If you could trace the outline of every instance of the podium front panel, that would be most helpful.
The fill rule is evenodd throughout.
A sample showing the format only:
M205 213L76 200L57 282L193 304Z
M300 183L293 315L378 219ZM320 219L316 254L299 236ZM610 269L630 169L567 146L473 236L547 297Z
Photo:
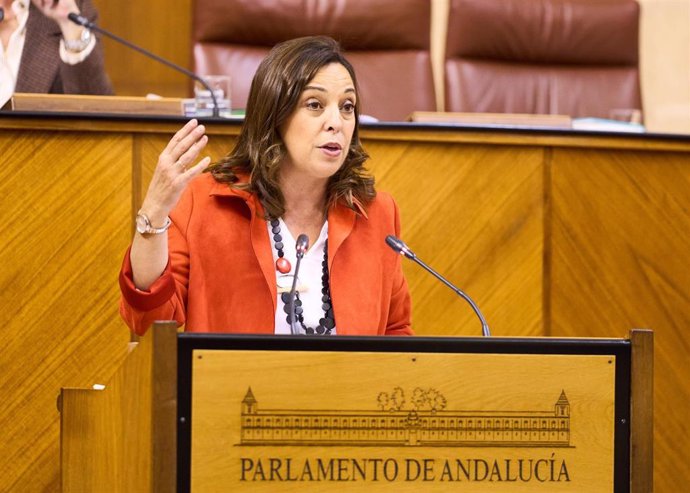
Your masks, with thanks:
M629 408L629 345L608 340L397 338L308 338L181 335L179 342L179 452L178 475L180 491L251 491L256 492L349 491L470 491L474 492L575 491L602 492L627 491Z

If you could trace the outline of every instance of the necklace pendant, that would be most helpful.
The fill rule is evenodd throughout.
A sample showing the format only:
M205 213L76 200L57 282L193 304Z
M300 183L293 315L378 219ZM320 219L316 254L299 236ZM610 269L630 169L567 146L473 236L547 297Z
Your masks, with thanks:
M291 270L291 265L289 261L283 257L281 257L277 259L276 264L276 268L280 273L285 274L289 273Z

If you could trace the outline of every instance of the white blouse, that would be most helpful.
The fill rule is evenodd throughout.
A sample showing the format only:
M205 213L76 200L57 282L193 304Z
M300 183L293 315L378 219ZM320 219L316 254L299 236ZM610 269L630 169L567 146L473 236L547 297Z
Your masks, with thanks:
M310 240L310 247L301 260L297 286L297 290L302 303L304 322L307 327L316 328L324 314L322 307L322 265L324 250L328 236L328 222L326 221L316 241ZM291 334L291 328L287 320L287 314L284 309L285 305L281 298L282 292L289 292L291 288L296 264L296 255L295 240L282 219L279 220L283 246L284 258L290 262L291 268L290 273L282 274L276 270L277 288L277 309L275 315L275 334ZM269 221L267 224L274 262L278 260L278 255L273 238L272 228ZM301 333L305 333L298 321L297 326ZM336 335L335 326L331 331L331 335Z

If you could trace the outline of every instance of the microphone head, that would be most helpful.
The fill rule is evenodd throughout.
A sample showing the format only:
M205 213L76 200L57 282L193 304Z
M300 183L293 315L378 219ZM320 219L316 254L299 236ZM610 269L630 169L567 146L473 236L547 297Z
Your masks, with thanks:
M385 240L386 242L395 252L405 256L406 257L411 259L415 258L415 255L403 241L396 237L392 235L388 235Z
M303 257L307 250L309 246L309 237L305 234L300 234L296 241L296 252L298 257Z
M87 28L91 28L93 27L93 23L87 18L81 15L80 15L73 12L68 14L68 19L75 23L76 24Z
M402 253L402 243L399 239L392 235L387 235L389 236L386 236L385 240L389 247L393 249L396 253Z
M0 7L0 20L1 22L4 18L4 8Z

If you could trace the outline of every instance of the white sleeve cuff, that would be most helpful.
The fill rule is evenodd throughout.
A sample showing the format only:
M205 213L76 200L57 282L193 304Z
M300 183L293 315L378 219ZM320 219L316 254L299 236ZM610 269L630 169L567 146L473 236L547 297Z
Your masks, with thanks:
M65 63L71 65L75 65L84 61L94 49L96 45L96 37L92 36L86 48L80 52L76 53L68 51L65 47L64 41L62 38L60 41L59 48L59 52L61 60Z

